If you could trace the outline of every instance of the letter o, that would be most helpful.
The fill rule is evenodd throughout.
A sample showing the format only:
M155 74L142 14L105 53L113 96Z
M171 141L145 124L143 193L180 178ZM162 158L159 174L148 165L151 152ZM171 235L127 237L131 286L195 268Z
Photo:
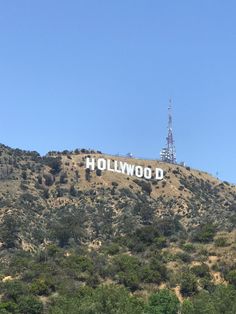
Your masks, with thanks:
M140 178L143 177L143 167L139 166L136 166L135 169L135 175Z
M149 167L145 167L144 170L144 177L147 179L151 179L152 177L152 171Z
M97 161L97 168L100 170L105 170L106 168L106 160L103 158L99 158Z

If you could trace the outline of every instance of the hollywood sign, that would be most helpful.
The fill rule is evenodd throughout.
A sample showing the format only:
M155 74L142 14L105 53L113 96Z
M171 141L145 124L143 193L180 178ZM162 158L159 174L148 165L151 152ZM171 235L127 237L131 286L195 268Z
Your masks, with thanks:
M144 178L149 180L151 179L162 180L164 176L164 171L160 168L155 168L154 172L150 167L143 167L138 165L130 164L129 163L120 161L102 158L97 158L99 159L87 157L86 159L86 163L85 168L88 169L93 170L98 169L102 171L108 171L117 173L121 173L130 176L135 176L139 178Z

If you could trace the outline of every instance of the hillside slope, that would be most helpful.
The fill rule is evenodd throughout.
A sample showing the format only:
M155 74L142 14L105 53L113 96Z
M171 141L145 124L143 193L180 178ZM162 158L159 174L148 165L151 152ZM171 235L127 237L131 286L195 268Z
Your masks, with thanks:
M37 153L20 151L0 146L0 214L3 220L4 215L10 215L19 221L21 227L18 234L18 240L24 245L32 246L49 239L50 223L54 224L64 216L76 217L83 232L83 241L92 241L98 239L107 239L125 233L127 228L134 230L142 225L148 225L158 218L168 217L178 220L183 226L185 231L192 230L203 222L210 221L215 224L218 230L229 231L233 229L236 218L236 187L225 182L221 182L205 173L180 166L162 163L157 161L132 159L125 159L117 156L116 159L143 166L159 167L165 171L164 181L138 179L122 174L103 171L92 171L86 174L85 167L85 160L86 156L95 157L101 157L113 159L115 157L98 154L92 154L83 150L76 153L52 153L46 157L40 157Z
M222 182L206 173L178 165L173 165L151 160L141 160L105 155L95 151L81 150L58 152L51 152L42 158L37 152L29 152L0 145L0 261L1 265L0 278L0 302L8 313L79 313L100 313L143 313L149 296L162 288L169 288L163 292L176 304L176 311L185 299L190 297L193 311L188 308L180 313L199 313L199 299L205 304L209 303L220 294L231 295L219 289L232 289L228 284L233 285L232 295L236 295L236 187L226 182ZM85 169L85 157L107 158L152 168L162 168L165 173L163 181L140 179L122 174L99 170L89 171ZM119 311L105 310L86 310L98 298L108 298L113 305L112 294L120 300ZM232 301L221 298L222 304L217 303L216 309L210 313L222 313L221 306ZM27 302L38 305L37 310L26 312ZM236 303L228 306L231 314L236 307ZM18 305L21 301L23 310L19 312ZM210 294L207 300L202 291ZM132 295L122 289L123 285Z

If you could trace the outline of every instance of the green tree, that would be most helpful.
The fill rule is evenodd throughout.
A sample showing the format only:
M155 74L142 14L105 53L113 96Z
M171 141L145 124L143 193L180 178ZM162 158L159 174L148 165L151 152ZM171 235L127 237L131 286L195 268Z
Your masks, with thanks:
M227 274L226 278L229 282L231 284L235 286L236 288L236 270L232 270Z
M198 313L205 314L222 314L225 312L217 312L219 311L215 308L214 303L210 294L207 292L203 290L193 299L193 305L194 309L193 313L196 314L200 314Z
M139 314L143 313L144 303L139 299L135 297L130 295L128 291L124 288L113 285L105 285L97 288L96 289L80 288L78 292L76 297L66 297L55 299L49 311L50 314L79 314L77 313L84 314Z
M141 264L139 261L137 257L127 255L123 254L124 255L119 255L114 258L113 266L112 268L112 272L118 280L119 283L123 284L127 287L132 291L134 291L139 288L139 284L141 279Z
M54 175L58 174L61 170L62 163L61 162L61 158L59 157L44 157L44 163L51 168L50 171L53 175Z
M49 295L50 291L50 284L43 278L39 278L35 280L34 280L31 285L30 288L30 292L36 295Z
M216 288L212 295L214 307L215 307L215 312L218 314L231 314L236 313L236 290L233 286L227 285L229 286L220 285L216 287Z
M3 300L9 301L13 301L17 303L19 298L24 295L28 294L28 290L26 285L21 281L17 280L13 281L8 281L5 283L4 284L2 288L3 292Z
M17 237L18 233L18 228L19 230L18 224L15 217L11 215L6 215L3 219L3 221L2 225L0 229L0 236L1 240L6 248L12 248L16 246Z
M202 264L194 266L191 268L191 272L193 272L197 277L204 278L204 277L209 279L211 278L210 274L210 270L208 265L204 263L202 263Z
M182 306L182 310L181 314L200 314L198 313L205 314L232 314L236 313L236 289L232 286L225 286L217 286L214 291L210 293L204 290L201 291L192 298L192 303L187 306L186 304Z
M70 190L70 195L74 197L78 196L77 195L77 191L74 185L71 185Z
M167 289L163 289L156 293L151 295L148 301L148 305L146 306L145 313L150 314L177 314L180 306L180 303L178 299L174 293Z
M186 300L183 301L181 308L181 314L194 314L194 307L191 301L186 299Z
M14 302L10 301L4 302L4 301L2 302L1 300L0 305L0 314L16 313L17 313L18 308L16 304Z
M193 235L193 240L205 243L212 241L216 233L216 229L214 225L211 223L207 223L200 226L199 227Z
M36 297L30 296L24 296L19 299L18 304L19 309L19 313L30 314L39 314L43 313L43 305Z
M196 276L189 271L185 271L185 269L182 274L182 276L180 282L181 293L186 296L190 296L194 294L197 290L197 281Z

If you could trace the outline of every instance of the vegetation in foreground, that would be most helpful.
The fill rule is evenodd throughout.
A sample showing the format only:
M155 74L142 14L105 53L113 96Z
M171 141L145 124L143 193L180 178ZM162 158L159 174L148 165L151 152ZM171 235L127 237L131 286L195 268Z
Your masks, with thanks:
M0 303L0 314L15 313L35 314L44 313L54 314L67 313L102 313L118 313L122 314L143 313L173 314L177 313L190 314L204 313L208 314L236 313L236 268L234 263L230 265L218 262L209 267L207 259L209 253L206 249L212 239L212 226L205 227L199 230L198 238L203 232L206 243L197 242L194 236L192 241L182 239L182 251L171 252L173 247L171 243L173 235L163 232L163 226L153 225L144 227L128 236L119 237L116 241L108 241L102 245L94 248L75 244L71 238L69 242L61 241L64 235L59 233L58 245L52 243L34 253L27 252L13 248L3 252L7 258L1 262ZM224 276L221 283L217 283L213 278L214 271L221 272ZM213 244L217 247L219 239ZM190 263L193 259L198 262ZM66 237L66 226L64 236ZM54 233L55 238L58 234Z

